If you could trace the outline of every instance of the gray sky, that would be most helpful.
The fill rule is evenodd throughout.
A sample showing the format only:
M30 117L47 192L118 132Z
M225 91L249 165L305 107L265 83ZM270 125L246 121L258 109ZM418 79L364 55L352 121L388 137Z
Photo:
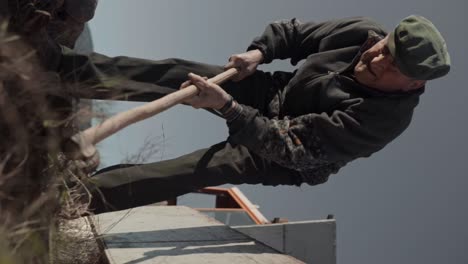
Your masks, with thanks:
M321 21L329 19L361 15L373 17L390 29L401 19L413 13L422 15L432 20L446 38L453 61L451 75L430 83L415 113L413 121L405 133L381 151L369 158L354 161L323 185L294 187L241 186L241 190L254 202L269 219L279 216L294 220L321 219L332 212L338 221L338 263L370 263L468 263L468 191L468 179L466 171L468 142L466 138L468 131L466 103L468 91L461 80L467 69L466 49L467 45L467 2L462 0L441 1L429 0L350 0L346 1L276 0L251 1L247 0L177 0L100 0L95 19L90 23L96 51L111 56L121 55L155 59L175 57L215 64L224 64L231 54L243 51L254 37L260 34L268 22L295 17L303 21ZM178 106L149 120L133 126L103 142L100 149L105 165L111 165L138 151L145 143L145 139L152 138L158 142L160 151L150 161L172 158L226 139L227 131L223 120L201 110ZM292 70L288 60L261 68L265 70ZM112 113L138 104L134 103L112 104L107 107Z

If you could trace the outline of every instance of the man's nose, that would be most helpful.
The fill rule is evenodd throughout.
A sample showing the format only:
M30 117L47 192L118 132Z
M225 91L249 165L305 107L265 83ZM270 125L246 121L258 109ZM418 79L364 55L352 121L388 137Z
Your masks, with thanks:
M390 66L393 64L393 57L389 54L379 54L378 56L373 59L374 64L382 69L382 71L384 71Z
M373 61L381 66L386 68L387 66L391 65L393 61L393 57L389 54L380 54L376 57L375 57Z

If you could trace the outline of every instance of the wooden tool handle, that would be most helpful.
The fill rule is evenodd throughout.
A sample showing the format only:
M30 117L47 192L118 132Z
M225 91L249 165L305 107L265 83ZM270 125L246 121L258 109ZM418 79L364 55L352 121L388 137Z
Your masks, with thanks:
M85 142L94 145L120 130L132 124L155 115L168 109L173 106L182 102L189 98L195 96L198 92L196 85L190 85L190 86L167 95L161 98L140 106L117 114L111 117L100 124L87 129L71 138L75 141ZM220 74L219 74L207 81L217 84L220 84L228 80L237 74L238 70L235 68L231 68Z

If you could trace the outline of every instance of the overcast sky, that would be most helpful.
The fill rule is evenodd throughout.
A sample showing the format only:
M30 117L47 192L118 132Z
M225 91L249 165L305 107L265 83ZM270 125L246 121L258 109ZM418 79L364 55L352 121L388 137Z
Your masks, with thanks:
M269 219L278 216L294 220L322 219L328 214L334 214L338 224L338 264L409 263L468 263L468 176L466 172L468 141L468 120L466 106L468 91L462 78L467 72L467 2L462 0L439 1L431 0L350 0L346 1L276 0L251 1L247 0L138 0L100 0L95 19L90 24L96 51L111 56L122 55L154 59L175 57L215 64L224 64L231 54L244 51L252 39L262 32L268 22L295 17L301 20L323 21L328 19L362 15L374 17L390 30L401 19L413 13L424 15L435 23L446 38L454 65L451 74L443 79L430 82L415 113L413 122L404 134L381 151L370 158L354 161L321 186L283 187L241 186L241 190L252 200ZM180 105L147 121L129 128L102 143L100 149L105 165L112 165L138 152L148 138L158 143L160 152L156 153L150 161L173 158L200 148L207 147L226 138L227 130L223 120L203 111ZM264 67L263 70L290 70L289 60ZM112 104L106 105L112 113L138 105L134 103Z

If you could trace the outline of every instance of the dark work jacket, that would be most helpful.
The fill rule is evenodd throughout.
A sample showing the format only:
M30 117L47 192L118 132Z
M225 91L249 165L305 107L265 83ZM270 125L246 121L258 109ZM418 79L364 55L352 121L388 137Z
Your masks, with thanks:
M404 92L386 93L359 84L352 77L354 66L359 59L360 54L375 43L375 36L384 37L387 33L379 24L367 18L350 18L320 23L302 23L295 19L271 23L262 35L254 40L247 50L259 49L264 55L264 63L268 63L275 59L290 59L294 66L301 60L306 59L293 74L272 105L277 105L276 114L272 117L262 116L257 110L244 105L240 117L228 124L231 142L245 146L255 153L282 166L298 171L305 182L313 185L325 182L331 173L336 173L342 166L359 157L367 157L381 149L405 130L411 121L413 110L418 103L423 88L415 92Z

